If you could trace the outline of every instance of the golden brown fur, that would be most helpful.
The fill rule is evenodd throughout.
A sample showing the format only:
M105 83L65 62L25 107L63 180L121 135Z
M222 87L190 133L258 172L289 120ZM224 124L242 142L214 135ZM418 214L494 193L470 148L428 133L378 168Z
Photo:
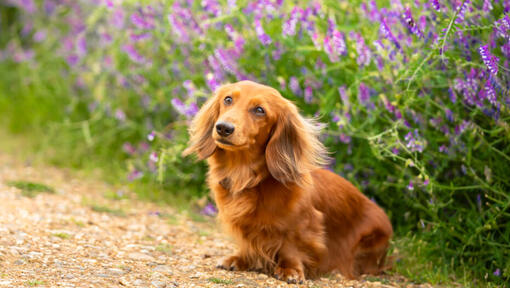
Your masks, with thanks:
M226 269L257 270L274 274L277 278L290 282L299 281L335 270L350 278L366 273L377 274L384 268L386 251L392 232L391 223L384 212L345 179L320 167L325 163L326 151L317 138L320 128L316 123L300 116L295 105L283 97L273 88L248 81L244 81L219 87L214 96L201 109L193 121L190 130L191 139L185 154L196 153L200 159L207 159L209 166L208 183L219 209L219 218L224 227L233 235L239 246L239 251L236 255L226 258L221 266ZM225 123L236 129L228 135L217 127L218 123Z

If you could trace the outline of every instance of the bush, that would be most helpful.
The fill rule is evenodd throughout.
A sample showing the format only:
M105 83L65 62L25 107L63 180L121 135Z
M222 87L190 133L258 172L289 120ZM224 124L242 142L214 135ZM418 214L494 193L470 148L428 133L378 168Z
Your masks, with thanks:
M412 233L427 241L427 250L456 270L468 269L475 278L502 283L510 279L510 179L509 94L510 22L508 1L417 1L405 5L398 1L333 1L288 3L268 1L129 1L97 0L92 3L61 0L30 1L9 0L2 10L1 27L9 36L0 37L3 46L0 109L11 121L11 130L20 131L27 125L50 125L50 145L58 147L61 159L79 165L91 157L126 164L129 181L137 179L162 183L171 196L184 188L197 197L205 194L204 180L205 166L179 156L187 140L186 126L201 104L220 83L250 79L278 88L284 96L295 101L304 114L318 116L329 125L322 138L335 156L331 168L357 185L387 211L399 234Z

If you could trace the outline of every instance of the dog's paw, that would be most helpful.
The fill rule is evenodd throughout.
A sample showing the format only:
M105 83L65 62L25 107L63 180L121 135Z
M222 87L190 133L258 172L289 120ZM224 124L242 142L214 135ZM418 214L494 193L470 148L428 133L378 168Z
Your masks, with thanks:
M305 279L303 271L300 271L296 269L291 268L287 268L277 267L274 274L274 277L279 280L284 281L290 284L300 284L304 283Z
M238 256L231 256L224 259L218 266L217 264L217 268L219 268L231 271L242 271L247 270L247 267L243 260Z

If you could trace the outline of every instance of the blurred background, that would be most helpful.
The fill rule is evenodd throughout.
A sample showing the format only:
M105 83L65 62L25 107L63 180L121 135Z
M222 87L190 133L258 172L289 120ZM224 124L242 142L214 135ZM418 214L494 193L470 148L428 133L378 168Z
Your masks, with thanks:
M207 166L190 158L180 156L186 145L188 124L203 103L221 83L249 79L273 86L298 105L304 115L317 117L328 126L321 137L335 159L328 167L352 182L388 212L396 231L393 248L396 259L394 271L413 280L447 285L453 281L467 286L506 285L510 278L510 53L510 0L443 0L427 1L375 0L359 1L205 0L199 1L125 0L1 0L0 6L0 142L18 141L25 151L46 163L80 170L100 169L105 180L129 185L141 198L182 207L194 202L214 212L204 181Z

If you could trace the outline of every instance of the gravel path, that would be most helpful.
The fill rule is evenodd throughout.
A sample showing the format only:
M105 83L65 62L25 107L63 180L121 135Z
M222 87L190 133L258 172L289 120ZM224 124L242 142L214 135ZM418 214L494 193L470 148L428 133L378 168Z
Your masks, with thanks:
M228 237L218 231L213 220L202 222L192 221L188 217L169 208L124 197L124 192L101 182L95 181L60 169L22 165L6 155L0 154L0 287L220 287L296 287L255 272L229 272L214 268L222 257L233 252L233 246ZM306 282L302 287L377 287L410 286L400 277L389 277L356 281L347 281L336 274L328 277ZM54 188L54 193L40 193L29 198L21 189L13 187L12 181L28 181L45 184Z

